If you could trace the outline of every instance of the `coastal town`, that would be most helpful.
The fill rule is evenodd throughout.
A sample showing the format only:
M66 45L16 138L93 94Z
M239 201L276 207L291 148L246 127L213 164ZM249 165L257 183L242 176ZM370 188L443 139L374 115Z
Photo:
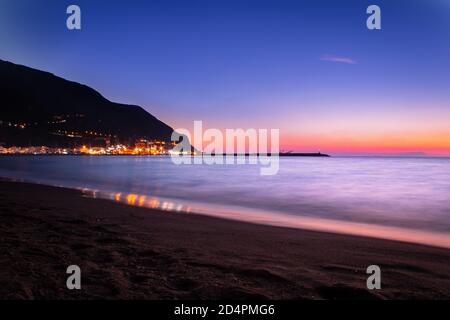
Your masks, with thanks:
M108 144L105 146L92 146L84 145L71 148L54 147L44 146L29 146L25 147L15 146L6 147L0 145L0 154L10 154L49 155L148 155L168 155L173 147L175 142L169 142L157 140L153 140L149 141L144 139L140 139L133 144L128 145L122 144Z

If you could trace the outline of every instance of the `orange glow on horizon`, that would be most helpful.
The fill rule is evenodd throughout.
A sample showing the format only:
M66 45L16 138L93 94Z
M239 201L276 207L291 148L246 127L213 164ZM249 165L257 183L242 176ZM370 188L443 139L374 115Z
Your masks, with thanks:
M427 154L442 155L450 155L450 132L445 133L423 134L417 133L413 134L399 133L395 133L380 135L360 135L356 136L342 135L305 135L293 136L293 135L281 137L281 143L280 150L320 151L326 153L330 153L334 152L341 153L394 153L423 152Z

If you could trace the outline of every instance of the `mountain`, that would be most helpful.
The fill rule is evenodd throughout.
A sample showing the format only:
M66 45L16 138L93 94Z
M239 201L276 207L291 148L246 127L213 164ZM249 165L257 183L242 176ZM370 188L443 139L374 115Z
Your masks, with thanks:
M50 73L0 60L0 145L11 146L38 146L42 145L71 147L83 144L102 145L108 141L118 143L132 143L138 139L170 141L173 129L156 118L139 106L115 103L108 100L95 90L87 86L58 77Z

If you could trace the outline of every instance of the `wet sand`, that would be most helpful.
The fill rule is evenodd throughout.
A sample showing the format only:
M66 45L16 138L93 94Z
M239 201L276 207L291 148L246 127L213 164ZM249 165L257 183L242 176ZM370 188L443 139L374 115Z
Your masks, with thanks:
M0 181L0 299L251 299L450 299L450 250L401 242L245 223L192 214L178 214L124 205L110 201L83 197L80 191L14 182ZM382 271L381 290L366 290L366 267L373 264L379 265ZM82 289L70 291L66 287L66 268L73 264L80 266L82 273Z

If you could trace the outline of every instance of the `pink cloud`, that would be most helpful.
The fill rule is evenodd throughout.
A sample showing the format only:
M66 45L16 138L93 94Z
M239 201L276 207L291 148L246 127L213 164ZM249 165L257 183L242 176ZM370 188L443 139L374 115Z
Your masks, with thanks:
M357 62L351 58L347 57L338 56L332 55L325 55L321 57L320 60L325 61L341 63L350 64L357 64Z

